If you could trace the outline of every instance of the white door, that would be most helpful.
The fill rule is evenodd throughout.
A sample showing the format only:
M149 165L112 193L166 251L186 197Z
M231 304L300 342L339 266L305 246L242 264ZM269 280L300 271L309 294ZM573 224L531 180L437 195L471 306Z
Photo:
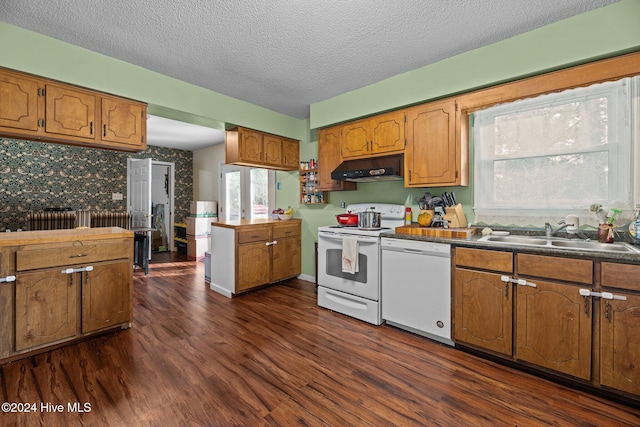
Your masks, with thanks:
M135 228L150 228L152 216L151 213L151 201L152 163L152 159L134 159L130 161L130 169L129 173L130 183L129 187L130 191L129 198L132 217L132 226Z
M271 211L275 206L275 171L224 164L220 163L220 195L219 212L221 221L237 221L241 219L247 219L268 218Z

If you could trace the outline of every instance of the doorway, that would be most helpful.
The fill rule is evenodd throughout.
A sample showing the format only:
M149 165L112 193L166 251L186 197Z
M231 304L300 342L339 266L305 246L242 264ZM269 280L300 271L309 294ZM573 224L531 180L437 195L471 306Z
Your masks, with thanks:
M140 163L140 159L129 158L127 162L127 205L130 212L141 209L145 211L143 216L150 218L146 226L155 230L149 232L149 260L153 252L172 251L176 250L174 243L174 232L173 225L174 221L175 181L175 163L144 159L151 164L151 168L146 170L147 177L151 182L150 186L145 185L132 188L140 178L133 175L141 173L135 166Z

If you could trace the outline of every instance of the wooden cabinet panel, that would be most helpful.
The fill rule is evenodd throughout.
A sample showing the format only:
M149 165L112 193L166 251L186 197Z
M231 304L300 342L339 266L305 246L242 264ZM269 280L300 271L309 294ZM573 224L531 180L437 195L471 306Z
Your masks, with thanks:
M590 307L585 308L584 298L579 294L579 287L575 286L535 280L536 287L528 286L517 286L516 347L515 358L550 369L587 380L591 378L591 346L592 332Z
M8 70L0 70L0 135L31 140L38 140L75 145L134 152L146 149L146 105L143 103L106 95L101 93Z
M517 269L518 275L524 275L588 284L593 284L593 261L584 259L562 258L549 256L526 254L518 254Z
M236 127L226 132L225 145L225 162L228 164L235 164L245 166L252 166L280 170L297 170L299 166L299 141L281 137L241 127Z
M282 138L282 159L281 163L283 167L289 170L294 170L299 168L300 162L300 146L299 141L287 139Z
M82 282L82 334L87 333L111 327L131 321L132 291L131 285L132 281L132 270L129 262L106 263L94 266L93 271L83 273Z
M405 116L404 111L397 111L366 119L353 122L346 124L341 127L341 157L344 159L351 159L403 152L405 148Z
M601 286L640 291L640 265L620 264L621 263L601 262Z
M0 70L0 106L0 127L7 128L11 130L18 130L37 131L39 114L38 111L38 94L39 82L37 79L3 70Z
M627 300L601 300L600 307L600 332L600 381L602 385L637 395L640 395L640 340L638 340L638 332L640 328L640 296L624 294Z
M112 142L117 146L121 144L134 147L138 150L144 150L146 147L146 106L143 104L120 99L106 97L102 97L101 103L102 121L101 138L103 142Z
M369 151L370 141L369 120L360 120L362 121L353 122L341 127L341 157L345 159L367 156Z
M238 245L237 250L236 269L237 273L236 292L240 292L254 287L270 283L271 275L271 254L270 247L263 242Z
M47 133L51 133L96 140L96 133L94 128L96 124L96 108L97 98L95 94L74 89L69 87L52 84L46 84L45 113L45 129Z
M287 223L277 224L272 225L272 238L275 240L287 237L301 236L301 226L299 222L289 224L287 221Z
M299 275L301 272L301 240L299 236L285 237L277 239L277 243L272 246L272 258L273 262L272 267L272 281L278 281Z
M51 343L73 337L76 332L76 298L77 288L73 282L74 275L63 274L57 269L24 273L18 274L16 281L16 339L15 350L19 351Z
M269 227L259 226L253 227L242 227L238 232L237 243L241 244L262 241L267 242L271 237L271 231Z
M45 268L57 266L66 266L81 262L86 264L101 261L117 259L125 257L130 248L130 241L126 239L103 242L99 244L86 244L78 245L75 243L70 243L65 246L59 246L36 249L27 248L16 252L16 270L21 271Z
M455 264L458 266L463 266L473 268L511 273L513 272L513 253L509 252L494 251L470 248L457 247L455 250Z
M384 153L388 154L396 152L403 152L405 148L405 113L403 110L385 114L372 118L370 123L371 131L371 154L375 155Z
M454 293L454 338L457 342L464 343L506 355L512 355L512 294L509 283L502 282L500 274L482 272L456 268L455 272Z
M341 128L339 125L334 127L322 129L318 131L318 189L321 191L329 191L352 190L357 189L357 184L354 182L331 180L331 173L342 161L340 152L341 148L340 138Z
M405 152L405 187L420 186L439 186L462 185L461 174L461 152L456 141L456 107L455 100L448 100L426 104L407 110L407 119L406 130L407 144Z

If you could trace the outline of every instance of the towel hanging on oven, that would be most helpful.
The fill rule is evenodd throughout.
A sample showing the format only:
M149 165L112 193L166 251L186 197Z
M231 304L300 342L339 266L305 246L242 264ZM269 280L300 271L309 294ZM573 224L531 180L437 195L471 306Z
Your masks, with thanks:
M357 238L353 237L343 237L342 244L342 272L347 273L354 274L359 272L358 260L359 250L359 246Z

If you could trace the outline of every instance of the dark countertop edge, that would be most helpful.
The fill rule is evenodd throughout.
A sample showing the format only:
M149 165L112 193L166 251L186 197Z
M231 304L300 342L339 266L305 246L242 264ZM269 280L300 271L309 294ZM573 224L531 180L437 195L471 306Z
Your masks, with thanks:
M226 228L236 228L240 227L261 225L268 224L285 224L295 222L301 222L301 218L292 218L288 220L283 220L271 218L266 218L264 219L259 219L247 220L247 219L236 221L229 221L225 222L219 221L215 222L211 222L211 226L214 226Z
M579 258L606 261L613 261L636 264L640 264L640 254L570 250L553 247L526 247L521 245L505 243L496 244L496 243L477 241L484 236L476 235L468 239L433 237L404 234L392 232L385 232L380 235L381 238L390 238L421 241L450 244L455 247L459 246L463 247L504 251L542 255L560 256L574 258Z

